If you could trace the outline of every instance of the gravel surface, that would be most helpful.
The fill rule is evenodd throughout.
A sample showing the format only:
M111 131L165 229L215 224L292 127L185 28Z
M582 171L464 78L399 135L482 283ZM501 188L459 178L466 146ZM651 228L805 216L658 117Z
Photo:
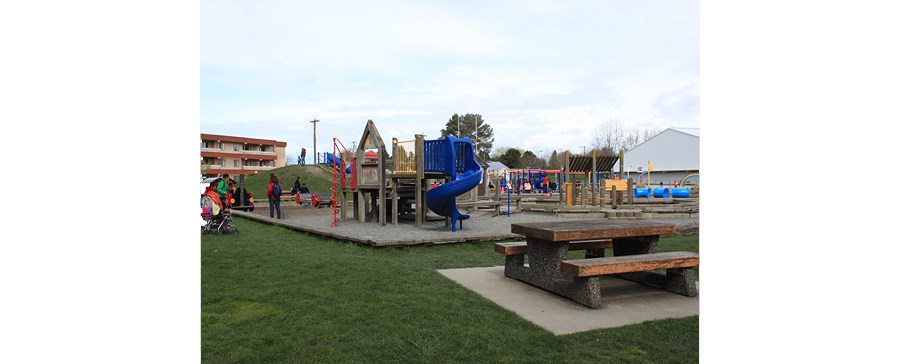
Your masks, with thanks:
M509 217L504 215L493 217L491 211L484 211L472 212L470 219L463 221L463 228L454 234L443 220L426 222L422 228L417 229L413 221L400 220L399 225L395 226L388 221L388 225L382 227L375 223L360 224L354 220L340 221L335 229L330 227L332 220L330 209L303 209L290 207L283 209L283 221L289 223L321 230L326 228L338 234L356 236L361 239L377 242L384 242L396 240L404 240L441 239L454 238L458 239L509 235L511 223L560 221L592 218L575 216L559 217L548 214L522 213L514 213ZM688 229L699 226L699 218L685 218L675 219L657 218L648 220L672 223L678 225L679 232ZM268 217L268 209L257 209L254 213Z

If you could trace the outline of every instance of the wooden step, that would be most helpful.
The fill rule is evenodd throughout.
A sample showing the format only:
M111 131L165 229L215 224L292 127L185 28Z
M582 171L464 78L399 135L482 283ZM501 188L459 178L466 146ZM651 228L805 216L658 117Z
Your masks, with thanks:
M527 254L527 242L502 242L500 243L495 243L495 252L505 255L512 255ZM591 240L589 241L574 241L569 243L569 250L573 251L577 250L600 249L612 248L612 240Z
M691 252L667 252L665 253L632 255L611 257L570 260L562 261L560 268L563 273L571 274L577 277L582 277L655 270L660 269L682 268L695 267L699 265L699 254Z

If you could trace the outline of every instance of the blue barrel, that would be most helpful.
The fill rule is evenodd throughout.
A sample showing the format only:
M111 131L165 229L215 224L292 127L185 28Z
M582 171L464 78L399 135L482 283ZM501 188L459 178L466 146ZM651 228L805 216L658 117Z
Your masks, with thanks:
M675 198L689 198L690 196L690 189L688 188L676 188L672 189L672 197Z
M657 188L653 189L653 196L656 198L667 198L670 196L670 192L669 188Z
M650 189L648 188L634 188L634 197L640 197L649 198L650 196Z

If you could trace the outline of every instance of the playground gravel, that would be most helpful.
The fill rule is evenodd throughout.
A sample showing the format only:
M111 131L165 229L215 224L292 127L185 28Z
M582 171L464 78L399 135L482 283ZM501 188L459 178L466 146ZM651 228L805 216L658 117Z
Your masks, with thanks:
M514 213L510 216L491 216L492 212L480 211L471 213L471 218L463 222L463 228L453 233L443 220L426 222L422 228L416 228L412 221L401 220L398 226L389 222L384 226L369 222L364 224L351 220L339 222L336 227L331 228L332 218L329 210L321 209L284 209L283 219L272 221L314 232L321 232L329 235L344 236L353 240L379 245L438 243L447 243L465 241L513 239L521 238L510 232L510 225L514 223L561 221L593 218L585 216L570 216L564 217L548 214ZM645 219L675 224L681 232L683 227L696 227L699 223L698 218L671 219ZM253 213L268 218L268 210L261 209Z

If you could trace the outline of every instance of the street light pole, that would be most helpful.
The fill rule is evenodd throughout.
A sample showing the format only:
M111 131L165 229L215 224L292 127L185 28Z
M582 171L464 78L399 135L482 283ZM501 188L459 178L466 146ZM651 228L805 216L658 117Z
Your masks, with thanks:
M309 122L314 124L314 136L313 140L314 144L314 151L313 156L314 154L315 163L313 164L317 164L318 160L316 159L318 158L316 146L316 125L321 121L315 118Z
M586 153L585 147L587 146L581 146L583 150L583 154L587 154Z

